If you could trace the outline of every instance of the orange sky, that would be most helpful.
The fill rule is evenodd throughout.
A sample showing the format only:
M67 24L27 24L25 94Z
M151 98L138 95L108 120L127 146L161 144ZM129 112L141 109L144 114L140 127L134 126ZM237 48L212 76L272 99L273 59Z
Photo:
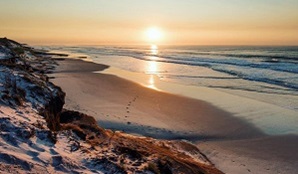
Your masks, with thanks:
M80 0L47 1L39 0L0 0L0 37L8 37L18 41L33 44L71 44L78 45L143 44L148 44L149 42L145 36L145 32L149 27L154 26L160 28L163 32L164 37L156 44L162 44L179 45L183 44L198 45L298 45L298 1L296 0L222 0L158 0L145 1L141 0L115 0L111 1L99 0L90 0L86 1Z

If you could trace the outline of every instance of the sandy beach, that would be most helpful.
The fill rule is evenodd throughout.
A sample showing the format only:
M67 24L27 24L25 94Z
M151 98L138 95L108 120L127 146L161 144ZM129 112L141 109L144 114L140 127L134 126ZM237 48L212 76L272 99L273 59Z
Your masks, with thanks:
M66 101L65 108L80 111L92 116L98 120L98 124L106 129L121 130L125 132L153 137L163 139L185 139L197 144L200 149L214 162L216 167L227 173L298 173L295 165L298 161L298 155L294 153L298 144L298 140L296 136L267 136L261 130L239 118L235 117L230 113L204 101L171 94L147 88L139 84L112 75L92 72L104 70L108 66L72 59L66 59L61 61L58 61L59 65L54 73L50 75L52 77L51 81L62 88L66 93Z
M238 119L234 118L231 114L212 105L206 102L166 93L154 90L112 75L92 73L92 71L106 69L106 66L78 60L66 60L64 61L59 61L60 65L52 81L63 88L67 92L66 103L66 108L83 111L93 116L99 120L99 124L104 127L139 134L151 136L155 138L162 138L177 139L181 138L190 140L211 139L221 139L243 137L257 137L263 134L252 126Z

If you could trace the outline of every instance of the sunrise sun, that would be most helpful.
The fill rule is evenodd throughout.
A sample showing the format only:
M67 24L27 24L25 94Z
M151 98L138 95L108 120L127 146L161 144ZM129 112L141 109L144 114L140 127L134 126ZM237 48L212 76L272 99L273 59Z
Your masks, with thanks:
M155 27L151 27L147 29L146 32L146 36L148 40L148 41L152 42L156 42L161 40L163 36L163 34L161 30L159 28Z

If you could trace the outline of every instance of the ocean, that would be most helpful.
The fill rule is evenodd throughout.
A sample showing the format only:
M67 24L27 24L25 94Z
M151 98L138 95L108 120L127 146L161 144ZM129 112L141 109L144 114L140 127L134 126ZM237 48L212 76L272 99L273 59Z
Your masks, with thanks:
M53 46L49 49L57 51L71 53L73 57L86 57L97 63L105 64L125 70L150 74L154 74L164 81L189 85L210 87L241 95L241 92L252 92L244 95L249 96L254 93L284 96L297 96L293 100L289 99L284 103L278 103L284 107L298 111L298 101L296 100L298 95L298 46L279 47L257 46L160 46L152 45L150 46L57 46Z

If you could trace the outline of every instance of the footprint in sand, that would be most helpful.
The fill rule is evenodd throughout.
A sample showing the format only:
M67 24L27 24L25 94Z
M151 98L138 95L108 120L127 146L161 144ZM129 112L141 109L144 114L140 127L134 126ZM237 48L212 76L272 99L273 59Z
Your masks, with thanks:
M126 107L126 113L129 114L130 112L130 107L133 103L134 102L135 102L138 97L138 95L136 96L131 100L133 101L129 101ZM128 115L125 115L125 118L128 118Z
M34 151L29 150L29 151L26 152L26 154L32 157L35 157L39 155L39 153Z
M59 153L57 152L53 149L51 147L50 152L52 155L57 155Z

